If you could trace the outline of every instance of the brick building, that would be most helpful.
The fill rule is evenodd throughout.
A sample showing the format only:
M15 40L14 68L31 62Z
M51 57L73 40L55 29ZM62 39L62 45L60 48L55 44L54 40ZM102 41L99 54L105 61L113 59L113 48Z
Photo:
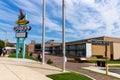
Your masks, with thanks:
M66 42L66 55L69 56L74 56L72 57L77 56L92 57L92 56L101 57L112 59L120 59L120 38L116 38L103 36L101 37L92 38L88 39L75 41L70 42ZM45 50L48 52L50 52L52 54L62 54L62 44L60 43L55 43L54 40L52 40L47 42L46 42L45 46L46 46ZM36 50L35 46L38 45L43 46L40 44L30 43L28 46L28 50L29 54L31 52L35 52ZM41 52L41 48L40 46L40 50Z

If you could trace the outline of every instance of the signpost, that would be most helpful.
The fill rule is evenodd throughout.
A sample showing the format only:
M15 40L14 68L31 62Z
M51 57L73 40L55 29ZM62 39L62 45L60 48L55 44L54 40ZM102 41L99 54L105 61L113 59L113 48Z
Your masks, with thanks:
M15 37L17 38L16 43L16 58L18 58L19 51L21 48L22 52L21 50L22 54L22 57L24 60L25 56L25 39L27 38L28 32L27 31L31 30L31 27L26 25L30 22L27 20L26 21L27 17L26 16L28 15L23 14L22 10L20 8L20 14L18 20L17 19L16 24L19 26L16 26L12 29L16 32ZM20 44L21 44L21 45L20 46Z

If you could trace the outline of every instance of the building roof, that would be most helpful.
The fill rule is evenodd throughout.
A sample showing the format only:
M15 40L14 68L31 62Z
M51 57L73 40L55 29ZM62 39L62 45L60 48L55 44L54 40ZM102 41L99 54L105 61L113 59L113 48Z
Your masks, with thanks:
M120 38L117 38L105 36L100 36L102 37L98 37L86 39L74 41L68 42L65 44L71 44L69 43L74 44L80 44L88 42L91 42L93 40L100 40L112 42L120 42Z

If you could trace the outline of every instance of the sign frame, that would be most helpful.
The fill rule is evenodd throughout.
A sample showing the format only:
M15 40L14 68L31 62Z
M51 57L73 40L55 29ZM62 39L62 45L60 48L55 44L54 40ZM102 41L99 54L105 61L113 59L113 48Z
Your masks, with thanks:
M109 41L97 40L92 40L92 44L97 45L109 45Z
M27 38L27 32L16 32L15 36L17 37L15 38Z

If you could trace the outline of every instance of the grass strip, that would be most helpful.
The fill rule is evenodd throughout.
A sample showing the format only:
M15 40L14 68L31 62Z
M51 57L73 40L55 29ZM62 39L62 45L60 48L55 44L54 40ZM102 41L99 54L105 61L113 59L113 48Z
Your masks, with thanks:
M47 77L52 78L54 80L92 80L92 79L83 75L72 72L67 72L69 73L65 73L57 74L47 75Z
M27 55L25 55L26 60L27 59L29 59L37 61L39 60L31 56ZM16 58L16 54L15 53L11 53L11 55L10 53L8 57L15 58ZM18 58L22 58L22 53L19 53L18 56Z

